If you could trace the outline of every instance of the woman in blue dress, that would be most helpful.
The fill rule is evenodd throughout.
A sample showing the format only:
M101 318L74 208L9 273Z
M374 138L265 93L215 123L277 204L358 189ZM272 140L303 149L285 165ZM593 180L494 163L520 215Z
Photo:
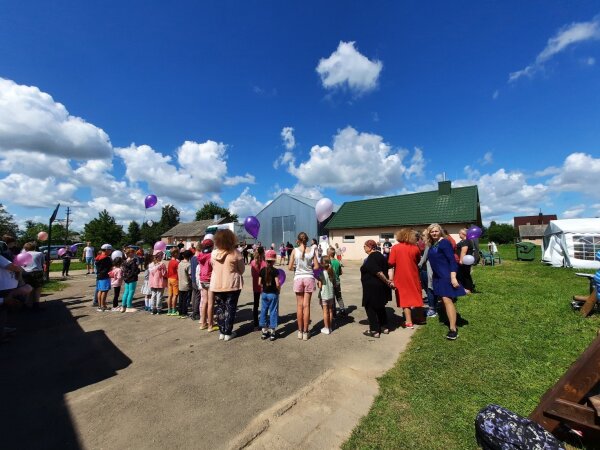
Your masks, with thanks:
M433 223L428 227L426 237L430 246L429 250L428 257L433 273L433 288L434 294L442 299L449 322L449 331L446 337L450 340L455 340L458 336L456 325L457 315L456 308L454 304L456 297L466 295L464 288L458 282L456 276L458 267L456 262L451 243L445 238L441 225Z

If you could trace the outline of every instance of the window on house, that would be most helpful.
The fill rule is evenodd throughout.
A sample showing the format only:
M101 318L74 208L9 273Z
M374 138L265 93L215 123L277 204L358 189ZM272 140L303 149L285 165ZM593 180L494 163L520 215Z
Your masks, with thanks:
M346 243L354 243L355 241L355 236L353 235L344 235L343 238L343 242Z
M595 257L595 253L600 250L600 237L593 236L573 235L574 253L574 258L584 260L594 261Z
M384 242L387 237L390 241L392 241L394 240L394 233L381 233L379 237L380 242Z

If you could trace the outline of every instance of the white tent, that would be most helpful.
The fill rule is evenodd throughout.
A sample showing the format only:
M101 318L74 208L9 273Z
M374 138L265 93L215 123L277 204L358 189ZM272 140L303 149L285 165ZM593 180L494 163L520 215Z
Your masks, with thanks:
M595 260L595 256L596 252L600 251L600 218L588 218L586 219L576 219L554 220L550 222L544 234L542 250L542 261L556 267L568 267L579 268L600 269L600 262Z

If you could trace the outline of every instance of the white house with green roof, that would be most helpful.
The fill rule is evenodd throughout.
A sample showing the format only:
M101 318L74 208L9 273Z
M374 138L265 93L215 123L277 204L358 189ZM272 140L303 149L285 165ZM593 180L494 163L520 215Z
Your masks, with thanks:
M366 240L372 239L378 242L383 242L387 236L395 244L394 233L406 227L421 231L432 223L438 223L450 233L457 241L459 229L475 225L482 226L481 213L477 186L452 187L450 180L438 182L438 190L355 201L345 202L327 225L330 244L345 248L344 259L357 260L365 257L363 245Z

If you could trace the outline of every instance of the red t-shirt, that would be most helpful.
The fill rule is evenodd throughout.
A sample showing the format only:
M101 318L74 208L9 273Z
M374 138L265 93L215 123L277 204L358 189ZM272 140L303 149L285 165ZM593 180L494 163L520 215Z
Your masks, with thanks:
M176 258L171 258L168 264L167 273L167 278L172 279L178 279L178 270L179 260L175 259Z

